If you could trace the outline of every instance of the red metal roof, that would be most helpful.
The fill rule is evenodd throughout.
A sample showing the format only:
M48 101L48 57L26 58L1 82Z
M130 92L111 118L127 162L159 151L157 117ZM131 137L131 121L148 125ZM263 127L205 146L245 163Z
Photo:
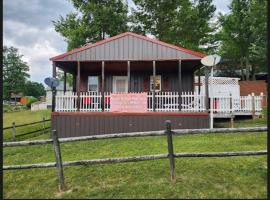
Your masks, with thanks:
M192 55L197 56L202 58L206 56L206 54L203 54L203 53L191 50L181 47L163 42L159 40L149 38L145 36L140 35L132 32L126 32L100 41L99 41L93 44L89 44L79 48L77 48L67 52L54 57L52 57L51 56L50 61L55 61L69 55L80 52L81 51L95 47L102 44L107 43L111 41L115 40L128 35L131 35L138 38L145 40L150 41L157 44L167 47L175 49L179 51L187 53Z

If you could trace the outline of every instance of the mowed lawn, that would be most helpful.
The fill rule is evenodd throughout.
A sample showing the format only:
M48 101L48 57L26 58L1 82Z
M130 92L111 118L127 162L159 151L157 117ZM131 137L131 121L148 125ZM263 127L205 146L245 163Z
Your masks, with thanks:
M7 113L3 113L3 127L8 127L12 126L12 124L14 121L16 125L18 125L35 122L44 120L43 119L44 116L46 120L51 118L51 112L48 108L48 110L33 111L29 110L25 110L14 112ZM21 127L16 128L16 136L17 136L16 140L21 140L32 139L36 137L37 135L39 138L42 132L35 133L27 135L21 136L22 134L33 131L38 130L43 128L43 123L38 123L40 124L37 124ZM12 135L12 129L6 129L8 130L4 130L3 134L4 138L4 141L7 141L11 139ZM52 122L46 122L44 127L50 127L51 123Z
M254 156L248 157L208 158L176 158L176 181L171 183L169 175L169 159L130 163L84 166L76 166L64 167L65 181L69 191L58 193L58 180L56 168L4 171L3 187L5 199L10 198L227 198L231 199L238 198L266 198L267 166L267 156ZM167 143L165 135L156 137L145 137L113 139L67 143L61 144L62 156L64 161L116 157L167 153ZM236 151L254 151L266 149L266 132L259 133L202 134L198 135L174 136L173 139L175 152L213 152ZM4 165L11 165L50 162L54 162L54 153L51 145L41 145L36 146L4 148Z

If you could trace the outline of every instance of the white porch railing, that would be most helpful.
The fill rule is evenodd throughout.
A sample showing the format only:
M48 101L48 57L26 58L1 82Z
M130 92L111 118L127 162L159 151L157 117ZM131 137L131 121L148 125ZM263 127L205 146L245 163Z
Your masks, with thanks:
M162 112L174 112L179 111L179 96L178 92L156 92L155 97L155 111ZM154 103L154 92L148 92L148 111L153 111Z
M191 92L183 92L179 99L179 92L155 92L155 111L160 112L179 112L179 100L181 100L181 112L202 112L206 111L205 99L205 95L199 95L195 93ZM214 113L234 113L249 113L253 112L253 106L255 112L262 112L262 96L242 96L238 98L233 98L230 96L219 96L213 98L213 103L212 107ZM111 92L104 92L104 99L102 99L102 92L80 92L80 112L98 112L102 111L102 100L104 104L104 111L110 111L110 98ZM55 111L66 112L72 112L77 111L77 98L78 98L76 93L66 93L65 95L61 93L56 95L56 104ZM148 111L154 111L154 103L153 99L154 97L153 92L147 92Z
M200 95L196 93L190 92L183 92L181 96L181 102L182 100L181 107L181 111L188 112L202 112L206 110L205 101L205 95Z
M61 93L56 95L56 98L55 111L69 112L73 112L77 110L77 97L78 99L77 93L73 92L68 94Z
M102 111L101 103L102 99L102 95L101 93L93 92L81 92L80 97L80 111L85 112L90 111L97 112Z
M262 96L241 96L238 98L234 98L230 96L219 96L213 98L213 104L211 110L213 107L213 112L216 113L249 113L253 112L253 108L254 110L254 112L261 112L262 110Z

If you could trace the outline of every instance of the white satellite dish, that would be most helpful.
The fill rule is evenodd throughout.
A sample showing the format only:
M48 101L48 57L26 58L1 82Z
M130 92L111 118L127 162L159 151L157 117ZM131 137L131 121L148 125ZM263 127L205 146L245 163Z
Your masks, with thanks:
M211 67L219 63L221 59L221 57L219 55L215 54L214 55L210 55L205 57L201 59L201 63L205 66Z

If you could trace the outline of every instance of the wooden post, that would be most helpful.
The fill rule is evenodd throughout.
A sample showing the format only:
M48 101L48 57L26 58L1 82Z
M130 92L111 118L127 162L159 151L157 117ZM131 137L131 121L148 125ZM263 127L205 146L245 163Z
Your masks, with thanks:
M66 72L64 70L64 89L63 87L64 91L64 95L66 92Z
M179 60L178 63L178 78L179 92L179 98L178 103L179 101L179 111L181 111L181 107L182 99L181 94L182 96L182 71L181 64L181 60Z
M127 69L128 83L128 92L132 91L131 90L130 83L130 61L127 61Z
M174 180L175 178L175 162L174 157L173 144L172 135L171 126L171 122L170 120L166 120L165 123L165 134L167 135L168 151L168 155L170 163L170 174L171 180Z
M102 97L101 103L102 111L104 111L105 104L104 101L105 101L104 96L105 80L105 63L106 62L102 61L102 83L101 87Z
M14 121L12 124L12 138L15 142L16 138L16 126Z
M73 87L72 85L73 89L72 87L74 93L75 91L76 93L76 78L75 71L72 75L73 79Z
M45 134L45 117L43 117L43 134Z
M77 92L76 90L77 94L77 111L80 111L80 61L78 61L77 64L77 82L76 84L77 88Z
M52 74L53 78L56 78L56 63L54 62L51 64L53 65Z
M56 96L55 98L56 94L56 87L52 87L51 90L52 88L52 112L56 111L55 110L56 98L55 100ZM53 78L56 78L56 64L57 63L53 62Z
M156 74L156 61L153 61L153 111L155 112L156 105L155 92L156 76L155 78Z
M61 152L60 145L57 134L56 130L52 130L52 135L53 145L56 161L56 165L58 174L59 182L59 190L62 191L65 189L64 179L64 175L62 163Z
M252 118L255 119L255 97L253 92L252 95Z
M230 128L234 128L234 117L235 116L231 115L230 122Z
M200 96L201 88L201 68L199 68L198 74L199 72L198 79L198 93Z
M209 75L209 71L207 67L205 65L205 104L207 112L209 111L209 92L208 87Z

